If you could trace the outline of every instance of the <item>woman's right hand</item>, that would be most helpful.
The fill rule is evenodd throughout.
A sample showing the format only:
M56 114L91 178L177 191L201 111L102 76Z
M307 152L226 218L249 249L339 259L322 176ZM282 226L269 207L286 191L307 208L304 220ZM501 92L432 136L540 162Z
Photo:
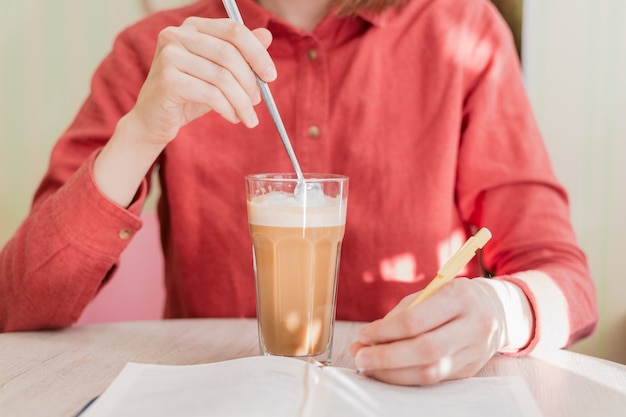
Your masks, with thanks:
M272 39L270 32L262 27L251 31L241 24L229 19L212 19L192 17L187 19L180 27L168 27L160 33L155 54L151 68L133 108L119 122L113 135L98 155L94 164L94 178L97 186L110 200L126 208L132 201L141 182L160 153L175 138L181 126L211 111L215 111L232 123L242 122L250 128L259 123L253 106L262 101L255 74L265 81L273 81L276 77L275 67L267 51Z
M190 17L180 27L168 27L160 33L152 66L145 82L139 93L136 104L127 117L133 119L143 133L143 140L155 145L165 145L173 139L183 125L211 111L215 111L232 123L242 122L249 127L254 127L259 123L253 106L261 101L260 91L256 82L255 73L267 83L276 79L276 69L267 51L272 39L271 33L262 27L251 31L244 26L230 19L213 19Z

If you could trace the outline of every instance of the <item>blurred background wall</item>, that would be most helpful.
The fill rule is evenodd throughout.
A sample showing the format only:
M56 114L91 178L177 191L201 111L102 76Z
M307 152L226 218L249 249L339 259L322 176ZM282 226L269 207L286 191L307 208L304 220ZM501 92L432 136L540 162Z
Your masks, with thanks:
M626 30L620 25L626 17L626 2L619 0L604 0L597 2L586 0L491 0L498 8L512 29L516 46L520 52L528 91L558 176L568 188L572 205L572 219L582 247L587 252L591 269L597 285L600 315L600 325L594 336L574 346L572 350L626 363L626 304L622 297L626 292L626 279L620 256L626 249L623 237L626 233L626 193L621 183L626 173L623 162L626 157L626 119L621 115L626 109Z
M529 93L558 175L570 192L573 220L582 247L586 250L598 290L601 320L599 328L593 337L575 346L574 350L626 363L626 279L622 262L626 257L626 192L622 182L626 177L626 27L626 0L494 0L524 31L517 41L522 47L523 64ZM146 3L157 9L182 4L185 0L0 0L0 247L8 240L28 211L32 195L46 168L50 151L55 140L69 124L88 91L90 75L109 49L116 33L145 14Z
M528 90L541 128L543 132L558 175L570 192L573 222L581 245L587 252L590 265L597 286L601 323L593 337L575 346L575 350L626 363L626 245L626 120L626 0L525 0L523 58Z
M132 0L0 0L0 246L5 243L27 212L32 195L46 168L50 151L55 140L69 124L88 92L90 75L111 45L114 35L126 25L141 16L139 2Z

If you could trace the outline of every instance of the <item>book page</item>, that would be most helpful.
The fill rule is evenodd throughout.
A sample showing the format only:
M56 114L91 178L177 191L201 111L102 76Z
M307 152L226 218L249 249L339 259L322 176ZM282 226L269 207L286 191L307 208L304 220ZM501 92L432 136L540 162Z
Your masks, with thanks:
M361 417L390 416L399 417L421 415L432 417L456 415L467 417L540 417L541 413L523 380L518 377L479 377L441 383L427 387L404 387L387 384L357 374L354 370L332 367L321 368L303 360L291 358L259 356L208 364L173 366L129 363L108 388L80 417L134 416L169 417L195 417L211 415L229 417L249 416L296 417Z
M252 357L216 363L176 366L128 363L107 390L80 417L131 416L171 417L221 416L301 416L304 404L308 403L307 393L314 391L309 388L318 382L320 368L301 360L276 357Z
M468 417L540 417L542 414L524 381L521 377L477 377L459 380L442 382L433 386L419 387L407 387L391 385L374 380L347 369L327 367L323 369L322 375L313 395L314 404L307 404L303 417L323 416L334 417L346 417L353 416L366 417L383 416L406 417L419 415L433 417L463 416Z

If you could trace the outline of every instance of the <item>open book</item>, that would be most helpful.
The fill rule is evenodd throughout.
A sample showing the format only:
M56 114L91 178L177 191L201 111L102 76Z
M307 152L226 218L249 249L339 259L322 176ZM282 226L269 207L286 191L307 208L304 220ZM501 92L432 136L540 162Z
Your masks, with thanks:
M259 356L208 364L173 366L129 363L100 397L83 413L80 417L165 416L189 417L204 416L255 416L290 417L335 416L339 417L360 416L448 416L483 417L496 416L521 417L542 416L523 379L515 377L481 377L445 382L430 387L400 387L376 381L345 368L331 367L320 367L302 360L290 358Z

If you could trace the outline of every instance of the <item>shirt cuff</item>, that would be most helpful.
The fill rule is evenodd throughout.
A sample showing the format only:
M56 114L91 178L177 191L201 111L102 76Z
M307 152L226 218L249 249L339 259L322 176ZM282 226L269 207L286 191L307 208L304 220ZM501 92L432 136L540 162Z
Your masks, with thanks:
M525 293L516 285L505 280L501 280L486 278L475 278L475 280L490 288L492 292L497 298L502 308L502 312L504 324L504 331L502 336L501 345L497 352L510 354L520 352L528 345L533 333L533 325L534 321L532 309Z
M54 197L58 199L58 204L51 205L54 211L52 215L59 230L68 239L70 244L78 247L95 255L117 257L129 243L131 237L142 227L142 222L139 216L142 206L146 199L148 187L147 180L144 178L131 205L127 208L123 208L106 197L96 185L93 173L93 165L98 152L94 152L86 161L69 179Z
M530 303L534 319L533 333L529 343L526 347L516 352L508 353L512 356L522 356L539 349L559 349L566 346L569 338L570 331L568 303L559 287L549 275L541 271L535 270L530 270L509 275L496 277L495 279L511 282L522 290Z

